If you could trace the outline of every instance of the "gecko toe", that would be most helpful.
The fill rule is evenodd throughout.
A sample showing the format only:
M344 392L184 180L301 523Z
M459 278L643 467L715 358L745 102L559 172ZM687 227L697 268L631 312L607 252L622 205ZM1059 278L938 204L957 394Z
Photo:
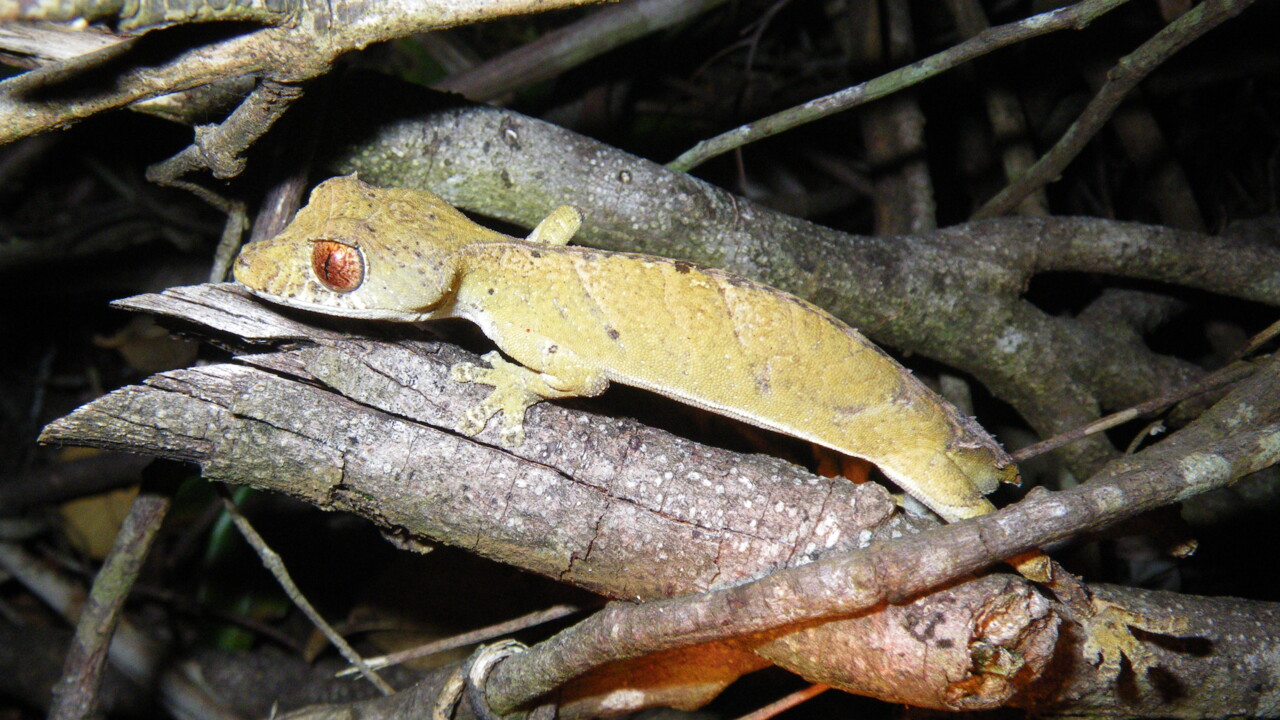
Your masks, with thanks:
M461 362L453 365L450 369L450 375L452 380L456 382L463 383L474 382L478 369L475 364L467 362Z

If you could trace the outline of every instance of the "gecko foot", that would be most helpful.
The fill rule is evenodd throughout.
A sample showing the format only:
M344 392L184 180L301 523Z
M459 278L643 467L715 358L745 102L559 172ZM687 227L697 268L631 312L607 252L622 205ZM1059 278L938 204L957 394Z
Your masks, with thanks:
M488 368L465 362L451 366L451 378L458 382L491 385L495 389L482 401L464 412L457 425L457 430L464 435L473 436L482 431L493 416L501 412L503 425L499 433L499 443L508 447L517 447L524 442L523 422L526 409L542 398L526 389L525 382L531 371L503 360L498 352L493 351L481 357L492 366Z
M1140 680L1146 677L1148 671L1157 665L1157 659L1144 642L1133 634L1133 628L1160 635L1175 635L1187 629L1186 618L1157 618L1135 612L1115 603L1092 597L1092 616L1084 619L1085 640L1083 650L1085 657L1107 677L1114 679L1121 671L1123 659L1128 659L1131 669Z

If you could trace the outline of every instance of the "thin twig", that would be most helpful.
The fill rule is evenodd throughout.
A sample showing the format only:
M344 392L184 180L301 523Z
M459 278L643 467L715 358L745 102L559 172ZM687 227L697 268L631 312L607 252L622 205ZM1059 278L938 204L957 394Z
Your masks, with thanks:
M370 668L379 669L485 641L559 619L584 610L579 606L563 604L521 616L517 618L394 653L365 659ZM336 677L346 676L358 671L356 668L348 668L337 672Z
M242 535L258 554L264 565L276 578L289 597L350 663L359 669L362 675L385 695L393 694L395 690L372 669L365 662L337 631L332 628L315 609L296 586L278 554L270 548L235 504L224 486L216 485L223 503L224 507Z
M215 251L208 282L221 282L227 278L232 264L241 246L241 240L249 226L246 209L243 203L238 201L230 201L226 209L227 213L223 231Z
M263 80L226 120L217 125L196 126L194 143L177 154L147 169L147 180L168 186L187 173L207 169L218 179L228 179L239 175L245 164L242 154L273 126L302 94L302 89L295 85Z
M814 684L794 692L782 698L752 712L737 718L737 720L769 720L777 715L798 705L830 689L826 684Z
M181 718L202 718L206 720L241 720L217 699L212 696L202 683L190 678L183 672L181 664L166 661L172 659L156 641L123 618L119 622L108 649L111 663L135 684L154 693L170 716ZM43 561L28 553L16 544L0 541L0 568L9 573L29 590L70 622L75 621L85 601L85 594L78 583L65 578Z
M556 76L637 38L677 25L723 4L725 0L636 0L603 9L472 68L453 74L433 86L437 89L460 93L474 100L486 101L502 97L515 90Z
M1255 0L1207 0L1168 25L1132 53L1122 58L1108 74L1108 79L1079 117L1051 150L1047 153L1027 172L1002 190L974 214L973 220L1006 215L1019 205L1025 197L1055 180L1110 118L1123 100L1149 73L1188 44L1252 4Z
M1098 17L1128 2L1128 0L1084 0L1077 4L986 30L951 48L881 76L750 123L699 143L667 165L668 170L687 171L719 155L747 144L857 106L912 86L943 72L1000 48L1062 29L1082 29Z
M1280 334L1280 320L1278 320L1254 336L1236 355L1234 359L1246 357L1256 351L1269 341Z
M78 620L75 634L64 661L62 677L53 690L53 701L48 717L52 720L65 720L94 717L99 713L100 695L110 645L123 610L124 603L139 574L171 503L169 494L144 487L131 504L129 512L116 535L110 552L94 581L91 591ZM172 464L160 462L161 467Z
M1020 463L1084 438L1107 430L1135 419L1161 410L1182 401L1238 381L1251 375L1257 370L1256 366L1240 361L1214 372L1179 390L1100 418L1095 421L1017 450L1010 455L1015 463Z

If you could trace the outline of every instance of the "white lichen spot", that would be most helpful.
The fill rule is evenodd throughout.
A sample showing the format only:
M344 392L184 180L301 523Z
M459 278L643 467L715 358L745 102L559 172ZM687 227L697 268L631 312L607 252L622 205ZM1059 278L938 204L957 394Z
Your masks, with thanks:
M1179 462L1184 481L1190 489L1198 491L1199 487L1219 478L1224 478L1230 475L1230 463L1220 456L1215 454L1198 452L1189 454ZM1185 499L1180 493L1179 500Z
M1260 449L1265 453L1271 455L1280 453L1280 433L1273 433L1263 437L1259 444Z
M1230 414L1226 421L1227 427L1233 429L1254 424L1257 415L1256 408L1250 403L1240 403Z
M1019 352L1022 347L1026 344L1026 336L1019 330L1012 327L1006 327L996 340L996 349L1001 352L1007 354L1014 354Z

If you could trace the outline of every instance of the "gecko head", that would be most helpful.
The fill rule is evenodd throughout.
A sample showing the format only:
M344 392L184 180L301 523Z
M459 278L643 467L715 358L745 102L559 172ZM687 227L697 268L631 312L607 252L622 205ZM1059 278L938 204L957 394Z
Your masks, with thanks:
M259 296L287 306L347 317L404 321L416 321L434 318L451 296L458 271L456 252L480 228L437 196L420 190L374 188L353 175L331 179L315 187L307 204L278 236L245 246L234 264L234 278Z

